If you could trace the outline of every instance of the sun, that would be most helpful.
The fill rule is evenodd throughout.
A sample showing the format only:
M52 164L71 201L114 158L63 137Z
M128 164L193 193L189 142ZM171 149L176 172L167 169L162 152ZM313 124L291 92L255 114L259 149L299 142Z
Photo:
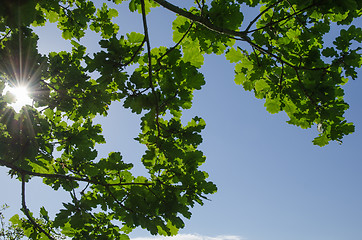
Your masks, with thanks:
M27 86L20 85L18 86L13 86L15 87L7 86L6 86L3 92L6 94L6 92L9 92L14 95L15 99L15 102L9 105L17 112L20 112L21 108L26 105L32 105L33 100L29 97L29 91L27 87Z

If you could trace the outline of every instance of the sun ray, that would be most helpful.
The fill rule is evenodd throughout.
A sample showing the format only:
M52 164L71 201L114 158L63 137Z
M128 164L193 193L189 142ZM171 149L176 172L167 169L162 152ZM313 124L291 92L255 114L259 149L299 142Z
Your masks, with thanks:
M28 105L32 105L33 100L30 98L29 93L28 87L25 85L21 85L10 87L12 86L7 85L4 90L3 92L5 95L8 91L9 92L15 97L15 102L10 104L10 105L16 112L20 112L21 108L24 106Z

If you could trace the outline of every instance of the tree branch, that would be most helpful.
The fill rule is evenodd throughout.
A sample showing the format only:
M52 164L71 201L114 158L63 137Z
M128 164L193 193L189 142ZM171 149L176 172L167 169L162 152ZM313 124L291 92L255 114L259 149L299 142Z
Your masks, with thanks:
M228 29L218 27L213 24L207 19L200 16L195 15L176 6L164 0L153 0L165 8L175 13L187 18L192 21L193 21L202 25L210 30L223 35L226 35L237 40L244 41L248 43L253 47L264 53L293 68L297 67L285 60L280 57L265 49L253 42L247 35L249 33L260 30L273 25L299 14L308 9L315 6L316 4L310 5L292 14L277 21L268 24L258 29L253 30L249 31L235 31ZM302 67L298 69L313 70L319 70L319 68L306 69ZM238 36L240 38L234 38Z
M148 31L147 21L146 17L144 0L141 0L142 10L142 19L143 21L144 31L146 43L148 55L148 65L149 77L150 85L152 89L153 93L154 92L154 88L152 78L152 59L151 52L150 41Z
M0 165L6 166L7 167L22 174L26 174L26 175L39 177L54 178L77 181L95 184L95 185L108 186L120 186L137 185L141 185L146 186L153 185L153 183L132 183L134 182L126 183L116 183L112 184L104 183L91 179L87 178L82 178L73 176L58 174L53 174L39 173L26 170L23 169L13 164L0 159Z
M21 192L22 198L22 206L24 213L27 217L31 224L41 232L45 234L49 239L54 240L56 240L48 233L38 224L36 222L31 216L28 209L26 205L25 196L25 178L26 174L22 172L21 174L22 184L22 194Z
M148 55L148 65L150 86L153 94L155 98L155 102L156 106L155 111L156 109L156 123L158 134L157 132L158 136L160 134L159 123L159 109L158 98L157 94L153 85L152 72L152 59L151 52L150 41L148 31L147 22L146 18L145 5L144 0L141 0L142 14L143 24L144 28L144 32L146 40L147 49Z
M203 17L195 15L176 6L164 0L153 0L165 8L173 12L189 19L192 21L196 22L210 30L218 33L224 35L226 35L234 37L236 36L242 38L240 39L246 41L250 38L247 37L247 33L244 31L234 31L229 29L223 28L216 26L210 22L210 21Z

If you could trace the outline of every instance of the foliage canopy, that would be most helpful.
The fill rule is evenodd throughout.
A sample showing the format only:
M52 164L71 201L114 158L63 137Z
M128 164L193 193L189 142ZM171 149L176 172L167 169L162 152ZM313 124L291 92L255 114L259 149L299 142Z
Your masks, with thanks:
M106 1L72 0L20 0L16 2L5 0L0 11L0 94L6 87L26 84L31 92L34 106L24 106L19 114L10 107L12 99L8 94L0 95L0 165L10 169L10 174L22 181L22 210L28 219L22 219L16 215L11 220L14 225L22 228L26 236L32 239L56 239L62 235L78 239L128 239L128 234L137 226L145 228L152 234L173 235L184 226L183 218L191 218L190 208L197 204L202 204L207 195L216 192L216 186L207 180L208 174L198 169L206 159L197 146L202 142L201 132L205 125L203 118L194 117L185 125L181 124L182 111L191 107L194 90L200 90L205 81L199 69L203 64L205 54L225 55L226 59L235 65L235 82L265 101L266 110L271 113L286 112L290 119L288 123L305 129L317 124L320 133L312 142L322 147L332 140L341 141L344 136L354 131L354 125L343 118L348 105L343 99L344 93L342 86L351 78L357 78L356 68L362 67L361 47L355 47L362 39L362 29L353 25L353 20L362 15L362 2L355 0L196 0L179 7L166 0L120 0ZM124 107L141 116L141 130L136 140L148 147L141 160L149 173L148 177L131 175L132 164L124 162L119 152L111 152L107 158L98 159L95 144L105 143L101 126L93 123L95 115L106 116L113 101L122 101ZM40 209L40 219L35 219L26 205L25 188L31 177L42 177L44 183L56 190L63 188L73 198L51 220L45 207ZM146 16L156 7L162 7L178 16L172 23L174 45L151 48ZM32 30L38 26L44 26L46 22L57 23L63 38L70 41L73 47L71 52L52 52L46 55L40 54L37 47L38 36ZM119 4L128 4L130 12L138 12L144 28L143 33L131 32L121 36L116 20ZM102 39L99 43L102 50L90 56L80 41L88 31L99 33ZM342 29L331 45L325 43L325 36L339 24ZM259 7L259 12L249 22L243 23L245 10ZM250 49L241 49L240 42L249 43ZM109 8L110 1L116 8Z

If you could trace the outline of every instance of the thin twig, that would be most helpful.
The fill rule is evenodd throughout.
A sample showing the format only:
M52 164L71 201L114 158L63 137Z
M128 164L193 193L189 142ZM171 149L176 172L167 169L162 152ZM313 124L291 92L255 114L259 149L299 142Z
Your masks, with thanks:
M310 96L302 81L300 77L297 69L294 69L299 83L302 90L305 95L310 101L315 107L316 105L316 110L318 111L320 110L320 106L317 103L312 97L313 96Z
M297 15L296 18L298 22L299 20L299 22L302 26L303 28L309 32L310 32L310 31L301 20ZM296 10L295 9L289 0L286 0L290 7L293 11L295 14L296 12Z
M32 218L26 205L25 194L25 173L21 173L22 185L22 194L21 192L22 198L22 206L24 213L27 217L30 222L31 222L33 226L41 232L45 234L49 239L54 240L54 238L48 233Z
M106 188L111 197L115 200L115 202L123 208L131 212L134 212L134 210L127 207L118 200L114 195L108 186Z
M281 93L282 89L282 85L284 76L284 65L282 62L281 74L279 80L279 90Z
M312 4L298 11L283 18L273 22L271 22L267 24L262 27L255 29L247 31L244 32L247 34L252 33L258 31L272 26L281 22L290 18L298 15L308 9L315 6L315 4Z
M277 2L268 7L263 11L261 12L251 21L250 22L246 29L245 28L244 32L248 32L252 25L266 12L270 9L277 5L284 0L281 0Z
M64 96L74 100L82 100L82 98L80 98L73 96L69 96L67 91L67 94L66 92L65 94L66 90L62 91L61 89L57 89L51 84L46 82L46 81L42 79L38 80L43 83L49 87L50 88L57 92L60 97L63 97ZM83 93L82 91L81 93Z
M199 1L200 0L196 0L196 2L200 10L202 10L202 7Z
M11 29L0 39L0 44L5 38L9 37L8 36L12 31L12 29Z
M312 71L325 70L329 68L329 65L328 67L310 68L305 67L301 66L296 66L289 62L283 59L277 55L268 50L263 48L256 44L250 41L251 42L248 42L250 45L259 51L276 59L281 63L283 63L288 66L289 66L294 69L303 70L308 70Z
M83 195L85 191L89 186L90 183L87 183L85 187L80 191L80 194Z
M253 51L255 55L255 58L259 67L261 66L260 61L259 63L258 55L255 50L255 47L252 47Z
M145 36L142 42L134 54L128 62L124 64L121 64L121 68L122 67L128 66L131 62L132 63L135 58L139 52L142 48L145 42L146 42L146 38Z
M160 66L161 63L160 62L162 59L164 57L170 53L171 52L178 47L188 34L192 28L194 24L194 22L192 22L187 30L181 38L174 46L170 48L161 56L157 59L157 61Z

